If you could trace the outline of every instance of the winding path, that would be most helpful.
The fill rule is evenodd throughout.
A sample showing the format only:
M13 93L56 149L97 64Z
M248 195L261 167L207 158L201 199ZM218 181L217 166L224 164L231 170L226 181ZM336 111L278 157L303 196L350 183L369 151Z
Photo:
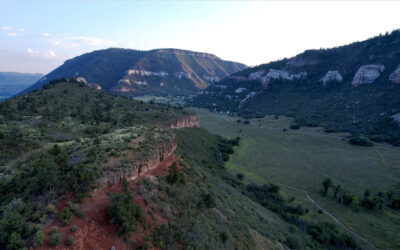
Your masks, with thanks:
M321 210L338 224L347 231L355 236L364 242L368 244L371 248L376 249L377 249L374 245L365 239L365 238L353 231L345 225L345 224L335 217L333 215L323 208L313 199L311 197L305 190L299 188L288 186L284 184L278 183L274 183L277 185L290 189L298 191L304 193L307 198L319 209Z

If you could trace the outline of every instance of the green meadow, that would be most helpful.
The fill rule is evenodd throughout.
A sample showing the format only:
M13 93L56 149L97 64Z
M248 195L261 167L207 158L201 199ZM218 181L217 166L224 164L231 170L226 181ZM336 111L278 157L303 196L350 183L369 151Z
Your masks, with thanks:
M305 217L312 221L334 221L326 215L318 213L318 208L306 197L304 192L283 187L283 185L304 190L324 209L334 216L352 231L359 235L377 248L400 248L400 213L385 207L381 210L368 210L362 207L357 211L341 204L332 198L321 196L322 182L325 177L330 177L334 184L338 184L361 198L365 190L369 188L373 192L387 192L400 182L400 148L387 145L375 145L371 147L362 147L350 145L346 139L347 134L338 134L324 133L322 128L302 128L298 130L293 130L289 128L292 121L290 118L269 116L259 119L251 119L249 124L244 124L243 119L211 112L201 109L194 109L200 116L200 125L212 133L231 138L241 136L241 142L225 166L234 173L243 173L247 182L280 184L285 197L295 199L293 203L298 203L311 210Z

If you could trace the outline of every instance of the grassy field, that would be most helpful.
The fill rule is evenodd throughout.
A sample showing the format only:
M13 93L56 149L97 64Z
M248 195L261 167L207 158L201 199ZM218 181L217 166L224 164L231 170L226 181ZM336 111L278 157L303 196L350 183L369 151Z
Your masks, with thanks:
M317 202L325 209L341 221L349 228L366 239L375 246L379 248L400 248L400 213L385 209L381 211L368 211L362 208L358 213L330 198L321 196L321 183L324 177L329 177L336 183L361 197L365 189L369 189L377 191L387 191L400 181L400 149L386 145L376 145L372 147L360 147L351 145L344 139L346 134L325 134L321 128L301 128L300 130L282 129L290 127L291 119L283 117L277 119L273 116L251 120L250 124L238 123L237 118L210 112L204 110L194 109L200 116L201 126L213 133L232 138L238 136L242 137L241 144L226 165L233 172L240 172L245 174L247 180L260 183L267 182L303 189ZM295 197L297 202L311 209L309 215L309 219L314 221L331 220L329 217L316 214L317 209L305 196L303 192L283 188L284 194L289 197Z

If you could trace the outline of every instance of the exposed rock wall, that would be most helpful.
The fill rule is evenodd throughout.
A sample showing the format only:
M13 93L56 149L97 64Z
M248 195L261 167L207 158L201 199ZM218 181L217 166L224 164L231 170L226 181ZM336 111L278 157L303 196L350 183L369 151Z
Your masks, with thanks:
M400 83L400 65L398 65L398 66L394 72L389 76L389 81L396 83Z
M129 165L125 165L104 174L104 176L98 179L97 183L99 187L103 187L113 185L118 183L122 180L123 176L129 180L134 180L139 177L156 168L160 163L160 162L169 157L175 152L177 145L176 135L174 135L171 140L158 144L154 150L148 152L147 156L143 159L138 162L135 158ZM181 129L187 127L199 127L199 118L197 115L193 115L179 119L171 123L169 127L175 129Z
M394 115L393 114L392 118L394 121L394 122L398 123L396 124L400 126L400 113L398 113Z
M149 152L148 156L139 162L135 162L130 165L125 165L125 166L111 172L106 173L104 176L97 180L97 183L99 187L111 186L120 182L124 177L130 180L134 180L140 176L144 175L148 172L156 168L160 163L160 162L169 157L175 152L177 146L176 135L171 140L158 145L156 149L150 152Z
M188 127L199 127L200 125L200 120L198 116L196 115L192 115L194 116L190 116L179 119L174 121L175 122L170 123L169 127L175 129L180 129Z
M286 80L291 81L295 79L299 79L307 77L307 72L302 72L295 74L291 74L287 71L283 70L269 69L268 72L263 71L265 70L260 70L252 73L248 75L248 80L257 80L261 82L264 86L267 86L270 82L271 79L282 79Z
M374 82L380 75L383 71L384 71L385 67L384 65L362 65L358 70L355 75L353 79L352 86L357 87L363 84L366 84Z
M325 87L328 82L336 81L337 82L342 82L343 80L343 78L339 72L335 70L336 71L328 71L325 76L320 79L320 80Z

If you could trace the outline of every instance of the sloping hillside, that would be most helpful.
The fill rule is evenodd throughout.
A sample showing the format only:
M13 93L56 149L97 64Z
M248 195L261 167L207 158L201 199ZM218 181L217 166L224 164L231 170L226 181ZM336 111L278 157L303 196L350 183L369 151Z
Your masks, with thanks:
M197 128L199 120L193 112L158 104L149 104L134 101L124 97L117 97L94 89L71 78L68 82L54 81L39 90L7 100L0 105L0 248L13 249L32 247L43 249L125 249L138 248L147 249L153 247L164 249L200 248L241 249L328 248L343 247L356 248L358 243L331 224L316 224L308 220L303 208L287 201L276 186L247 184L224 169L224 165L241 139L226 139L210 134L206 130ZM315 235L315 230L320 230L330 241L323 241Z
M194 93L229 75L245 68L245 65L239 63L224 61L212 54L203 53L174 49L160 49L145 51L111 48L87 53L69 60L53 71L46 75L31 87L24 91L25 92L39 88L53 79L62 78L79 78L87 83L91 83L100 89L118 94L129 95L134 95L153 94L157 95L168 94L189 94Z
M273 62L244 70L228 77L203 91L194 102L197 105L213 109L237 112L243 117L260 117L268 114L287 115L295 118L298 125L323 126L329 131L346 131L356 134L364 134L377 141L385 141L395 144L400 143L400 128L398 124L400 109L400 30L387 34L381 35L365 41L331 49L309 50L293 58Z
M14 72L0 72L0 100L3 98L14 95L22 91L27 88L31 85L33 84L43 76L42 74L18 73Z

